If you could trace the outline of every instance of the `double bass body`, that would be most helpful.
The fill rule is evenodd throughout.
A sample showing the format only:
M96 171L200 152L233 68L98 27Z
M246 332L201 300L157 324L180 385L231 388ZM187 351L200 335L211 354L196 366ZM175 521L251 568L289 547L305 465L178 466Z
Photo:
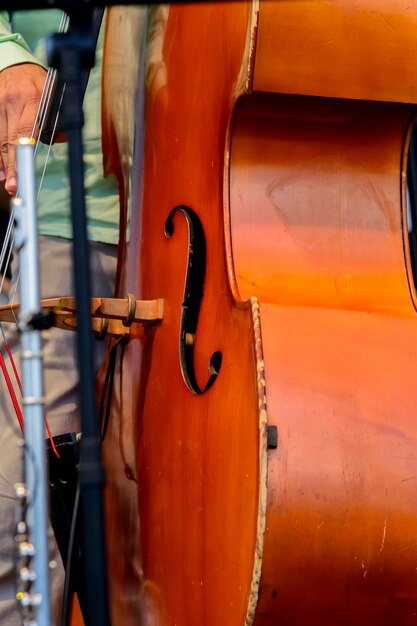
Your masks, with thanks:
M135 469L140 523L140 613L144 625L262 626L312 624L413 624L417 610L417 562L415 481L417 476L414 374L417 346L415 301L407 231L407 155L416 97L417 10L404 1L303 1L159 6L150 12L143 134L137 133L137 144L143 145L143 175L136 191L126 274L127 289L142 299L164 298L164 318L160 325L133 332L125 353L121 404L133 411L137 465ZM274 426L278 428L278 448L271 445Z

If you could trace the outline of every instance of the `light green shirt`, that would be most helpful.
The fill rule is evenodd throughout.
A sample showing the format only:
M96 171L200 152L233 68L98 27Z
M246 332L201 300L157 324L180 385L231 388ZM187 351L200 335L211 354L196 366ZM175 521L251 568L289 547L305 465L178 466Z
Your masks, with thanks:
M89 238L96 241L114 244L118 242L119 200L116 183L113 177L104 178L102 170L101 121L101 75L103 34L101 32L97 48L96 65L91 74L84 102L85 125L84 129L85 177ZM44 37L52 32L56 32L61 18L61 11L47 10L16 12L13 17L13 31L20 34L12 34L9 29L7 12L0 12L0 71L12 65L29 62L40 64L46 64ZM50 152L44 174L38 205L38 222L40 234L71 238L72 232L69 208L69 187L67 173L67 146L63 144L55 144ZM41 181L48 148L42 145L37 153L36 162L37 181Z

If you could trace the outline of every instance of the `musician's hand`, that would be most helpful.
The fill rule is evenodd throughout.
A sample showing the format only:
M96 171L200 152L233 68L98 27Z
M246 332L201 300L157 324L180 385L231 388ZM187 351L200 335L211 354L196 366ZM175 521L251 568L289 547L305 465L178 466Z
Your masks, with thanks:
M9 67L0 72L0 181L6 180L5 189L12 195L16 193L17 187L15 155L15 143L18 138L31 136L44 83L46 72L40 65L25 63Z

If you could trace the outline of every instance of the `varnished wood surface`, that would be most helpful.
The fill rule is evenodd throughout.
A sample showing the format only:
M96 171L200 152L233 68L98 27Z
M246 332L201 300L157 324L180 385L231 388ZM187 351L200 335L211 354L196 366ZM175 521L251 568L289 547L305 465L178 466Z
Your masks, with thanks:
M259 7L259 18L253 87L255 91L274 92L389 101L417 102L417 88L415 77L417 70L417 4L406 0L261 0Z
M102 130L103 170L105 175L114 175L118 184L120 200L120 225L118 251L118 259L115 294L119 296L124 295L125 278L124 273L127 241L129 234L131 183L141 172L140 165L136 162L132 171L135 129L135 117L138 95L142 88L139 72L146 53L145 41L146 25L146 8L138 6L109 7L106 12L105 33L103 56L102 91Z
M77 596L75 595L73 600L71 618L71 626L85 626L78 600Z
M233 134L231 166L231 228L237 285L243 297L249 291L260 298L268 416L269 423L278 425L279 448L268 453L268 502L260 594L254 626L316 624L321 626L414 624L417 603L416 528L417 502L413 485L417 472L414 365L417 355L417 319L409 287L405 195L405 178L409 124L413 107L279 96L260 97L243 102L237 115ZM252 236L257 227L259 239Z
M137 471L143 563L142 615L145 625L239 625L245 622L252 585L257 533L259 464L258 402L252 314L250 304L235 303L229 286L224 239L223 212L223 179L227 128L246 58L249 5L234 3L214 5L160 7L152 12L149 32L153 33L147 77L143 200L139 224L131 225L135 236L140 231L138 258L132 245L129 249L128 288L141 297L164 298L164 323L128 344L125 363L130 369L133 406L137 423ZM192 208L200 217L207 241L207 271L195 345L196 376L202 388L209 377L208 360L215 349L222 352L223 360L218 379L207 393L194 396L185 385L180 369L179 352L180 318L189 243L186 221L180 213L174 217L174 235L168 240L164 233L165 220L172 209L182 203Z
M410 295L405 265L403 232L406 166L403 162L403 149L415 111L415 106L292 96L252 95L240 102L233 131L230 183L233 256L238 289L241 297L257 296L261 302L292 305L374 311L410 311Z
M416 560L415 521L417 512L414 483L417 468L414 408L416 399L412 368L417 355L416 322L368 313L265 305L261 310L267 380L269 419L280 428L279 450L270 452L268 472L268 505L267 528L275 531L266 533L260 597L255 625L298 624L308 619L310 624L330 626L337 624L413 624L416 604Z
M125 394L120 392L124 384L123 371L123 358L119 357L116 368L110 417L107 434L102 446L103 461L106 474L105 511L106 548L111 625L136 626L141 623L141 616L139 592L142 574L139 535L139 518L135 477L135 430L136 414L129 402L130 382L127 378ZM106 173L114 173L119 183L121 210L121 228L122 244L119 249L115 294L126 296L125 269L125 248L132 177L136 177L132 170L136 99L140 88L139 69L143 55L143 35L146 28L146 12L138 7L114 7L107 10L103 71L103 88L102 111L104 168ZM100 398L107 363L107 359L99 375L98 394Z
M137 112L136 152L141 165L133 180L134 202L125 287L139 298L163 298L166 306L161 326L134 332L118 371L110 434L118 449L105 443L105 455L111 472L107 503L112 606L115 623L172 626L254 624L260 626L315 624L322 626L413 624L416 610L415 481L416 468L413 373L417 344L405 225L405 179L408 133L414 107L373 101L416 102L415 72L417 8L404 0L260 2L257 39L252 28L252 6L241 4L157 7L149 12L145 119ZM200 216L207 239L207 275L195 349L197 379L203 387L208 377L207 362L214 349L223 351L223 363L217 382L205 395L193 397L180 375L178 341L188 242L187 224L180 214L175 216L173 238L166 240L163 229L169 212L178 204L187 204ZM268 420L279 428L279 447L269 452L267 467L259 451L259 408L255 364L266 379ZM255 361L254 321L246 298L260 298L264 360ZM266 468L268 497L264 551L261 542L261 477ZM328 99L257 94L244 97L234 112L235 100L246 89L332 97ZM230 190L228 174L229 139L231 143ZM260 595L257 603L257 584L261 561ZM134 495L137 480L139 515Z

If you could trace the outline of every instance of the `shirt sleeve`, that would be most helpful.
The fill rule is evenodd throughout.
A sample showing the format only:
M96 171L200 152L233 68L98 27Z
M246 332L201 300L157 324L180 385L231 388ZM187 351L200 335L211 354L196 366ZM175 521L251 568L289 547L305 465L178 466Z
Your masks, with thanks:
M0 11L0 71L11 66L24 63L32 63L40 65L41 64L32 53L21 35L17 33L12 33L9 28L8 17L8 13L4 11Z

